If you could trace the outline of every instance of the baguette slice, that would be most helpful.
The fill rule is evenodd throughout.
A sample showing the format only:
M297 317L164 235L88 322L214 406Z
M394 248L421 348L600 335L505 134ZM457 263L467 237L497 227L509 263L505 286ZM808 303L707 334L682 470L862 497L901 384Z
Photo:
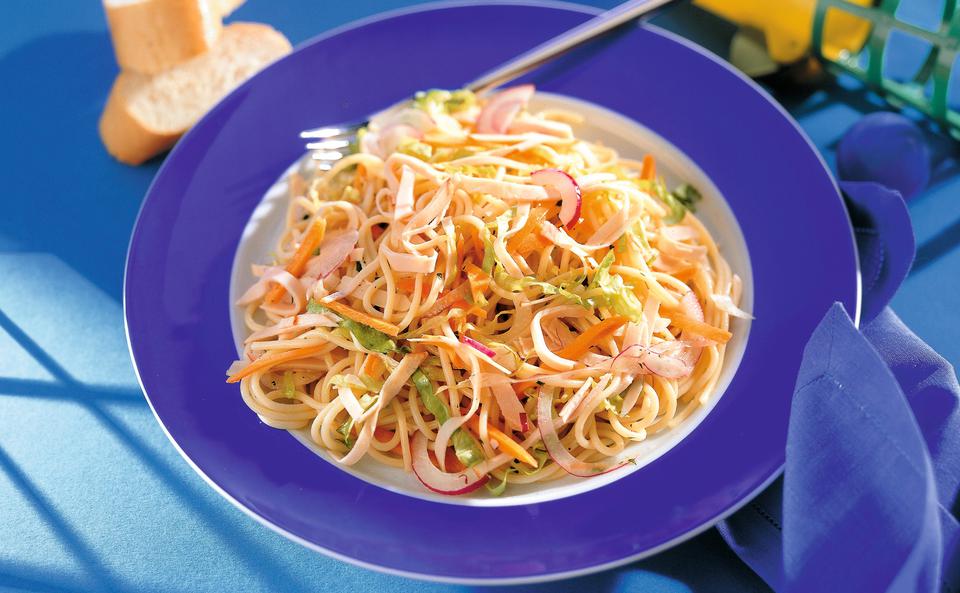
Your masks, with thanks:
M245 3L246 0L210 0L213 2L217 3L220 16L225 17L229 15L241 5Z
M118 64L124 69L146 73L159 72L207 51L216 43L222 28L220 0L104 0L104 7Z
M250 23L235 23L225 27L219 41L209 52L155 75L122 71L115 80L99 124L101 137L108 151L120 161L130 164L139 164L168 148L190 127L217 102L237 86L267 65L290 51L290 43L283 35L266 25Z

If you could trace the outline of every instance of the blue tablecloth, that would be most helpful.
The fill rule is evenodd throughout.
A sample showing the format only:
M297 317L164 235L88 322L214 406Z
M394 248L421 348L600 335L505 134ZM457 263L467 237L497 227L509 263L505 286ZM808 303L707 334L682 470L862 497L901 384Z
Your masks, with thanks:
M207 487L177 454L155 422L136 383L126 349L120 300L125 249L136 213L158 162L134 169L115 162L101 148L95 125L116 69L99 2L4 0L0 12L0 158L3 186L0 220L0 590L59 591L385 590L452 591L468 588L421 583L367 571L315 554L254 523ZM960 361L960 319L955 310L960 279L960 200L952 199L960 189L954 143L940 140L935 147L937 165L930 188L909 205L919 248L915 268L892 303L905 322L956 366ZM553 591L761 591L767 589L726 546L714 529L691 541L623 570L527 589ZM378 0L352 3L309 0L251 0L231 18L269 22L297 43L333 26L413 2ZM876 99L844 81L818 91L777 93L831 163L836 140L862 114L883 107ZM689 18L683 9L660 17L659 22L721 51L728 30ZM596 0L590 4L609 8L613 0Z

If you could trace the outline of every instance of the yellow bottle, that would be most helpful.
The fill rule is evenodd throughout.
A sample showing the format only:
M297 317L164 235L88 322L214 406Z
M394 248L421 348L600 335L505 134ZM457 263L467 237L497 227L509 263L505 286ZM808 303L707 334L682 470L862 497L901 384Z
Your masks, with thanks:
M783 64L796 62L811 52L812 27L817 0L694 0L695 4L739 25L757 29L764 34L767 52L774 61ZM844 51L855 53L861 49L870 32L870 21L837 9L830 9L827 13L824 25L824 45L821 52L829 59L834 60ZM871 0L848 0L853 4L865 6L872 4Z

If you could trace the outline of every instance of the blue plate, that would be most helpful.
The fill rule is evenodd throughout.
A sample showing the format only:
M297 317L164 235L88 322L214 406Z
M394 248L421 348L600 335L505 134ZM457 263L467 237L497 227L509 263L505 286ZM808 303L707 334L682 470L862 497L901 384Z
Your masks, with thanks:
M704 529L747 501L777 475L783 464L790 396L806 340L832 301L842 301L851 312L859 307L857 263L851 228L834 183L814 148L782 109L748 80L696 47L656 29L632 27L556 62L530 77L540 89L589 101L635 120L666 139L698 164L725 196L740 225L751 258L755 317L742 361L723 397L695 431L659 459L611 484L571 497L535 504L484 508L440 504L391 492L358 479L326 463L286 433L265 427L244 405L235 386L224 384L224 370L235 357L227 299L233 255L251 212L282 171L301 154L298 130L324 123L356 119L428 87L454 87L525 49L589 18L589 12L569 5L437 5L365 21L313 40L260 74L219 103L177 146L162 167L145 200L129 247L124 297L128 339L141 384L160 423L189 463L219 492L262 523L307 546L366 567L435 580L493 583L549 580L611 567L661 550Z

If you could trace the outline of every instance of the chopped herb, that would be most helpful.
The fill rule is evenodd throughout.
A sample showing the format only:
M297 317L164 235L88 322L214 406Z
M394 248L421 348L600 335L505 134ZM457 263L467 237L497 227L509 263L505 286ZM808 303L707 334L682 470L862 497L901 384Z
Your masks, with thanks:
M357 272L361 272L363 267L362 262L358 261L357 261L355 265L356 270Z
M320 249L318 246L313 252L313 256L319 256L320 254Z

